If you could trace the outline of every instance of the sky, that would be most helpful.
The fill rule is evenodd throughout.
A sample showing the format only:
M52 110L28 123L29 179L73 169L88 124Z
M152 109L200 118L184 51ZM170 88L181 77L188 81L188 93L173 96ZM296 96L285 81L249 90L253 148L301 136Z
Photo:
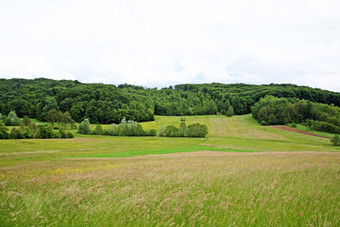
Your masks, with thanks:
M250 84L291 83L340 92L340 0L120 0L0 0L0 78L26 78L31 79L41 77L56 79L69 79L89 83L120 84L124 83L159 88L182 83L246 83Z

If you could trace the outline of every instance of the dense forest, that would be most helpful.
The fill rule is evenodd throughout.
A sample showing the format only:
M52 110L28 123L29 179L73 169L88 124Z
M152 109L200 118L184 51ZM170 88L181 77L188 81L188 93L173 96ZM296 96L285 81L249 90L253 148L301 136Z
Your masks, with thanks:
M314 130L335 133L340 134L340 108L336 106L312 102L310 101L287 98L279 98L271 96L267 96L264 98L260 99L260 101L255 104L252 109L252 113L253 117L257 120L263 125L272 125L292 123L301 123Z
M0 79L0 113L6 115L13 109L19 117L27 116L41 120L46 121L48 112L52 110L69 113L76 122L80 122L87 118L93 123L120 123L123 118L139 122L154 120L154 115L189 115L224 114L228 115L237 114L250 114L252 106L262 98L268 95L281 98L308 100L317 103L332 104L340 107L340 93L289 84L250 85L244 84L221 84L217 83L207 84L183 84L160 89L123 84L118 86L101 84L88 84L77 81L61 80L54 80L42 78L32 80L20 79Z

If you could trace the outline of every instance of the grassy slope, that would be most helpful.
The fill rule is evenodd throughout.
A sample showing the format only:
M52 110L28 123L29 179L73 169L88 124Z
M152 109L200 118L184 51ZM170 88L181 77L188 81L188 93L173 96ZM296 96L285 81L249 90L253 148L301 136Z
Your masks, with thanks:
M339 148L331 146L329 140L321 138L313 137L260 126L250 115L236 116L229 118L222 116L215 115L213 116L190 116L186 117L186 125L196 122L206 124L209 128L209 134L207 138L173 138L151 137L119 137L82 135L76 134L76 138L67 140L4 140L0 141L0 165L9 165L23 161L40 160L47 160L58 157L75 157L84 156L103 157L101 156L112 157L126 157L133 156L137 154L151 154L147 151L153 150L158 153L168 153L179 152L184 149L193 151L197 150L197 146L205 146L205 150L212 150L219 148L226 151L235 149L253 151L339 151ZM180 125L180 117L172 117L156 116L156 120L152 122L141 123L145 129L159 129L160 125L167 125L171 124L176 125ZM110 125L104 125L105 129Z
M214 115L212 116L190 116L186 117L186 124L197 123L201 123L206 124L209 128L209 135L205 138L173 138L151 137L125 137L93 136L76 134L76 138L67 140L4 140L0 141L0 165L10 165L24 161L39 160L47 160L58 157L78 157L82 156L87 157L91 156L96 157L126 157L153 153L152 150L157 153L173 153L187 150L196 151L198 146L205 146L205 150L212 150L219 148L226 151L238 149L242 151L246 150L251 151L339 151L339 148L331 146L329 140L315 137L288 132L261 126L250 115L236 116L229 118L222 116ZM165 126L171 124L180 126L180 117L174 117L156 116L155 122L149 122L141 123L145 129L149 129L154 128L158 130L161 124ZM108 128L110 125L104 125L103 128ZM76 133L75 129L72 133Z
M339 149L330 145L329 140L279 130L258 125L250 115L229 117L219 116L194 116L185 118L187 124L198 122L208 124L210 133L207 138L199 139L187 138L135 137L117 137L76 135L76 138L68 140L0 140L0 222L2 226L25 225L44 225L53 223L60 226L71 225L121 225L132 224L146 226L159 224L164 225L262 225L281 226L312 225L339 226L340 215L339 204L340 154ZM260 153L241 153L237 156L233 153L222 153L225 155L182 156L178 154L167 156L140 156L132 158L123 158L92 160L79 160L63 159L63 157L129 157L137 155L188 152L197 150L244 151L265 151ZM155 122L142 123L144 128L156 128L161 124L181 124L178 117L157 117ZM267 153L267 151L296 151L298 152ZM318 151L316 154L303 151ZM328 150L333 153L323 153Z

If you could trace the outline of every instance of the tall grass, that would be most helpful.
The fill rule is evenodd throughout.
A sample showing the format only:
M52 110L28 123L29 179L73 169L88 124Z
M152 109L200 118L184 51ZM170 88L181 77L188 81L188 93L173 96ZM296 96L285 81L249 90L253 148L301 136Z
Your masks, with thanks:
M257 226L340 226L339 195L339 168L340 158L339 153L320 153L264 154L247 154L239 155L224 153L226 156L182 156L175 154L171 156L147 156L131 159L79 160L61 160L50 162L35 162L22 166L2 168L0 174L1 183L0 194L0 218L2 226L48 225L69 226L128 225L149 226L162 225L171 226L192 225L227 226L231 225L238 226L252 225Z
M308 136L261 126L249 115L228 118L221 116L194 116L186 117L186 123L203 123L209 127L208 138L123 137L80 135L76 133L76 138L67 140L0 140L0 226L36 226L41 225L64 226L184 226L340 226L340 204L340 148L332 146L327 139ZM164 117L157 116L156 121L143 123L144 128L156 128L157 125L180 124L180 117ZM205 153L193 151L219 151Z

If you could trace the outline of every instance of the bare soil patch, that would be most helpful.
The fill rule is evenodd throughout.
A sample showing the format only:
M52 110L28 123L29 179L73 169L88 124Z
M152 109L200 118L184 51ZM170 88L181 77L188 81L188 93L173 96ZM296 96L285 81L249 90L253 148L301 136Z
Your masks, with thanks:
M301 134L313 136L322 138L331 139L330 137L323 136L316 134L308 132L294 128L287 126L281 125L277 125L275 126L267 126L269 127L278 129L286 131L293 132Z

